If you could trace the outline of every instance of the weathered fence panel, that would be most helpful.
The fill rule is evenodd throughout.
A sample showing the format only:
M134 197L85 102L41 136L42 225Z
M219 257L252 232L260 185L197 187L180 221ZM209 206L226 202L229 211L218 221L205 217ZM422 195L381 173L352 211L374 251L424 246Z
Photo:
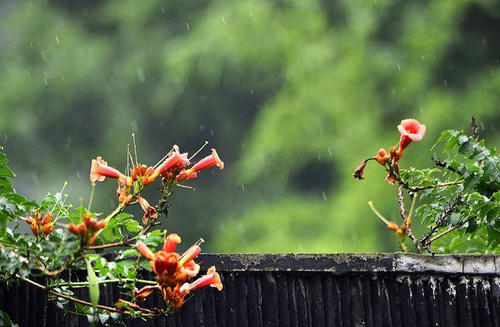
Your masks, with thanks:
M129 321L127 325L134 326L247 326L343 326L500 326L500 256L477 255L427 256L400 254L334 254L275 255L205 254L199 257L203 269L215 264L225 285L222 292L209 288L196 291L176 315L156 319L152 322ZM23 283L9 289L0 285L0 308L5 311L21 326L88 326L86 317L65 315L49 301L43 291ZM101 289L101 303L113 304L119 296L119 290L111 285ZM145 306L161 306L162 300L159 293L147 300Z

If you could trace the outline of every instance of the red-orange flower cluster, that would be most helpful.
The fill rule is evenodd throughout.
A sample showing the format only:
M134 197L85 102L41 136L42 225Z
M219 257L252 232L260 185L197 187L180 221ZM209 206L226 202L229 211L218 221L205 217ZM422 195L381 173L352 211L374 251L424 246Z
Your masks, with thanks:
M55 226L55 222L52 221L53 215L51 212L47 212L44 216L41 212L38 211L34 213L34 217L29 217L25 220L27 224L29 224L34 235L37 237L41 236L44 237L50 234L54 230Z
M172 151L156 165L152 166L137 163L126 175L114 168L109 166L100 156L92 160L90 175L90 182L102 182L106 177L118 179L117 196L120 204L125 205L129 204L135 195L145 212L143 220L146 223L150 219L156 219L156 212L154 208L143 198L139 194L144 187L154 182L157 177L161 177L164 183L176 185L181 181L188 180L196 178L199 171L209 168L217 165L220 169L224 169L224 164L219 157L215 149L212 149L212 154L202 159L190 168L186 167L191 164L188 158L188 153L181 153L178 146L174 145Z
M387 168L388 174L386 179L390 184L394 184L395 181L399 172L399 162L403 154L403 150L407 148L412 141L419 141L424 137L426 130L426 126L413 119L406 119L401 121L397 128L401 135L399 143L399 147L396 151L396 146L391 147L388 154L385 149L381 148L374 157L363 160L356 170L353 176L358 179L363 179L362 175L368 161L371 160L375 160L383 166Z
M213 266L208 270L206 275L198 279L191 283L187 283L188 279L195 277L198 273L201 267L193 261L199 254L202 251L198 244L194 244L185 252L181 255L175 252L177 245L181 242L181 238L176 234L169 234L165 240L162 250L153 253L149 247L141 242L136 243L136 248L139 253L150 260L150 264L153 271L157 276L158 285L144 287L139 290L134 292L135 299L139 301L143 300L151 294L156 289L160 290L168 308L172 310L176 310L180 308L184 302L185 296L193 290L206 286L216 287L219 291L223 288L219 275Z
M90 246L90 245L94 244L97 239L96 233L100 230L106 227L106 222L103 220L98 221L97 219L92 217L88 212L82 216L82 222L77 225L70 223L67 228L72 233L76 235L80 236L81 242Z

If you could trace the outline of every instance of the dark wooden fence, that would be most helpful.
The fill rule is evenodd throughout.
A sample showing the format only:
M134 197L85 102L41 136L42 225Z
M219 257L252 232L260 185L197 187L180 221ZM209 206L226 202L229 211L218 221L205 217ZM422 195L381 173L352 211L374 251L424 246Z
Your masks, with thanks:
M177 314L145 323L141 321L129 321L128 325L161 326L383 326L500 326L500 256L476 255L428 256L401 254L321 254L283 255L203 254L199 259L204 269L215 264L224 282L224 289L221 293L212 288L197 291ZM88 326L86 317L65 315L47 300L43 292L25 284L12 288L0 287L0 307L5 311L21 326ZM111 304L119 297L118 290L109 286L101 289L101 302ZM161 306L162 298L158 295L149 299L146 305Z

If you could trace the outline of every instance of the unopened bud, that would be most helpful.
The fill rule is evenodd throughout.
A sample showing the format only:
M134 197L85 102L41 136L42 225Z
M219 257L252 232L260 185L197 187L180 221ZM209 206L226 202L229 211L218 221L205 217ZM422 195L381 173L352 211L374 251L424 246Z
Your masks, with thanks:
M399 230L399 226L395 223L391 221L387 224L387 228L395 232L397 232Z

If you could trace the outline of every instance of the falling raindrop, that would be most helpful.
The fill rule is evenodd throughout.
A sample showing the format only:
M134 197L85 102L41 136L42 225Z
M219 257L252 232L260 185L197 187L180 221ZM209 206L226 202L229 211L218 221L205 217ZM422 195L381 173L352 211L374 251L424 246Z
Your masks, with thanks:
M214 133L212 129L210 131L212 136L214 136Z
M223 24L226 25L225 17L223 15L222 20Z
M140 67L136 69L136 70L140 83L144 83L146 80L144 70Z
M323 191L321 191L322 197L323 197L323 201L327 202L327 197L325 192Z
M137 132L138 128L137 120L132 120L130 123L131 130L134 132Z
M81 179L79 178L81 178L80 173L79 171L76 172L77 178Z
M59 39L57 35L55 35L55 38L58 45L60 45L60 43Z
M246 190L243 184L241 186L243 191L247 191Z
M331 147L328 147L328 153L331 158L333 156L332 152Z
M443 80L443 83L446 88L448 87L448 84L446 80Z
M187 21L185 24L188 31L190 31L190 27Z
M400 72L401 70L401 68L399 64L397 64L397 67Z

